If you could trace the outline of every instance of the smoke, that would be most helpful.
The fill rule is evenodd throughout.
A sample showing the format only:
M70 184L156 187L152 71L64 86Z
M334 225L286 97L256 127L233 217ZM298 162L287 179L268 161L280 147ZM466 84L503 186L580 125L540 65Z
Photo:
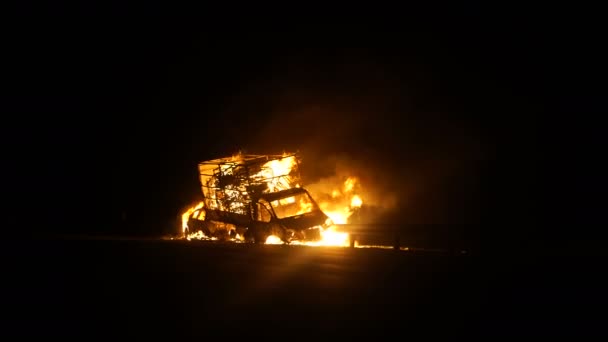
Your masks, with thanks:
M397 194L394 187L389 184L384 178L385 174L380 165L368 164L352 159L347 154L318 156L314 159L309 159L310 155L304 152L302 163L302 177L308 190L321 201L326 200L331 200L339 202L341 206L350 204L352 196L357 195L361 197L365 206L381 208L386 210L394 208L397 204ZM317 167L307 167L307 163Z
M460 175L472 174L481 155L480 142L475 128L440 107L434 107L433 103L441 103L442 99L418 96L375 64L353 63L334 72L335 80L316 79L319 73L303 76L278 77L272 82L256 84L236 101L243 104L237 111L253 112L248 135L238 135L239 146L244 152L277 154L294 151L299 152L302 158L301 171L304 184L320 202L341 188L348 177L356 177L358 183L356 191L363 201L363 207L377 219L394 215L402 221L405 215L411 221L435 222L441 218L439 197L459 200L459 194L446 194L450 191L468 192L445 182L456 184L461 180L454 176L457 169ZM346 196L332 198L341 205L348 205Z

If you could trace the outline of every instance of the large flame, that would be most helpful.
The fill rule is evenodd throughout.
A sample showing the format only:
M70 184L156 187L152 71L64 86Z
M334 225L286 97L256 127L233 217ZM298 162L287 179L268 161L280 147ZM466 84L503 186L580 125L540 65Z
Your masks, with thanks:
M185 233L187 226L188 221L190 216L197 210L203 208L204 204L204 202L199 202L198 204L194 206L189 208L183 213L181 217L182 221L182 233Z
M339 224L347 224L349 218L354 212L358 208L362 207L363 201L360 195L356 193L359 186L360 186L358 177L348 177L341 185L341 189L337 187L331 190L326 188L324 192L331 193L331 199L323 200L319 201L319 205L321 209L327 216L331 218L334 223Z
M262 170L252 177L257 178L267 179L268 191L271 192L285 190L292 187L290 175L293 168L296 164L296 158L293 156L285 156L284 158L271 160L263 165Z
M217 240L213 238L208 238L203 232L199 230L199 231L191 233L186 236L186 239L189 241L193 239L198 240Z

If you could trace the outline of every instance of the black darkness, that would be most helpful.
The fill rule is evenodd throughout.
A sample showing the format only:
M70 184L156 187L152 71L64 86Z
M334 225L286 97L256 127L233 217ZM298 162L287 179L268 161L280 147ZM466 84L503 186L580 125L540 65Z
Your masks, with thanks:
M135 235L159 236L174 229L179 212L199 198L196 162L242 151L256 154L300 150L310 165L340 155L362 165L383 165L373 174L385 183L394 178L393 192L405 193L412 182L422 189L399 210L412 223L449 224L472 239L481 239L486 232L480 223L497 221L495 215L512 214L500 223L533 221L536 114L541 110L542 42L528 19L488 16L472 8L461 8L457 15L444 15L429 9L400 18L378 18L347 23L284 22L260 27L249 21L210 20L210 16L179 18L153 7L137 18L120 14L121 9L47 8L48 16L25 16L13 28L9 97L12 101L10 113L13 158L20 167L10 182L20 203L35 209L34 230L44 233ZM502 160L515 155L520 160L517 165ZM498 204L510 203L508 210Z
M155 237L176 232L180 212L200 198L196 168L198 161L230 155L240 150L254 154L300 150L309 181L331 173L334 160L350 165L361 179L397 196L397 205L380 220L398 225L420 225L431 241L493 253L500 258L434 258L387 255L373 259L362 253L343 260L335 253L328 263L302 263L305 271L286 290L314 287L314 281L333 271L345 278L354 297L342 308L374 320L377 313L358 306L359 291L367 291L370 307L418 314L417 308L428 310L435 331L451 331L435 317L467 318L465 307L478 314L474 329L502 333L537 327L544 333L581 325L605 328L601 317L607 302L603 277L605 245L596 233L605 231L605 124L587 118L599 109L605 86L602 30L590 14L576 18L571 8L558 16L551 13L556 4L535 12L531 7L489 8L457 2L450 6L426 2L401 8L362 8L357 17L352 1L347 7L295 8L243 8L232 2L229 9L164 7L153 3L141 8L124 2L84 3L75 8L56 1L44 7L25 3L2 24L2 106L4 234L123 236ZM266 254L264 249L193 248L156 241L71 243L69 240L3 244L8 312L22 310L28 328L19 332L45 332L44 323L61 330L92 322L96 333L104 330L106 307L130 325L133 311L141 316L147 330L154 334L168 316L195 328L208 317L198 310L221 296L212 290L192 298L182 288L197 292L200 286L213 289L215 276L226 284L250 285L235 281L237 275L282 272L274 256L307 253L294 248ZM291 295L270 292L267 310L284 316ZM299 297L303 309L324 301L311 292ZM517 251L524 246L545 257L539 262ZM208 261L228 255L229 272ZM419 306L400 305L399 299L412 297ZM567 256L561 259L539 248L544 246ZM405 289L395 300L391 289ZM361 324L346 324L356 334ZM182 321L174 312L182 312L190 321ZM261 315L253 308L244 314Z

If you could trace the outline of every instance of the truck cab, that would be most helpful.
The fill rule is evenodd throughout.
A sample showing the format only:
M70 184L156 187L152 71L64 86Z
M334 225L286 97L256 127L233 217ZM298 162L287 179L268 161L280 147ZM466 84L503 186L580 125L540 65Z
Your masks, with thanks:
M321 210L310 194L304 188L293 188L278 192L263 194L255 203L252 212L252 229L251 234L255 237L259 235L257 240L261 239L265 240L269 235L274 235L280 238L287 243L293 240L316 240L320 238L320 230L328 227L332 222Z
M312 241L320 239L321 230L326 228L333 224L329 218L321 210L307 190L298 187L272 193L266 193L262 194L250 202L247 215L203 208L193 212L188 222L188 228L190 232L201 230L207 236L221 239L238 234L246 241L258 243L264 243L269 236L273 235L279 237L285 244L297 240L305 240Z
M321 237L320 231L332 224L331 220L323 213L308 191L300 187L299 160L296 154L271 155L246 155L240 153L231 157L220 158L199 163L198 167L204 207L193 213L188 220L186 231L193 232L201 231L208 237L222 239L239 236L247 241L264 243L269 236L274 235L286 243L296 240L315 240Z

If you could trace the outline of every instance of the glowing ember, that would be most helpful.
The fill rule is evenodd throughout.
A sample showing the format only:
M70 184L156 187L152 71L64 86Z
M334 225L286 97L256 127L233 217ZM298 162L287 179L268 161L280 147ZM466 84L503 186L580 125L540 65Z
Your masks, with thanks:
M197 210L203 208L205 202L201 202L196 205L186 210L187 211L182 214L182 233L185 233L186 230L189 217Z
M295 241L291 242L292 245L315 246L330 246L345 247L349 246L350 241L348 233L334 231L336 230L332 228L328 228L321 232L321 240L317 241ZM283 244L283 241L278 237L274 235L270 235L266 240L265 244L273 244L271 245Z

